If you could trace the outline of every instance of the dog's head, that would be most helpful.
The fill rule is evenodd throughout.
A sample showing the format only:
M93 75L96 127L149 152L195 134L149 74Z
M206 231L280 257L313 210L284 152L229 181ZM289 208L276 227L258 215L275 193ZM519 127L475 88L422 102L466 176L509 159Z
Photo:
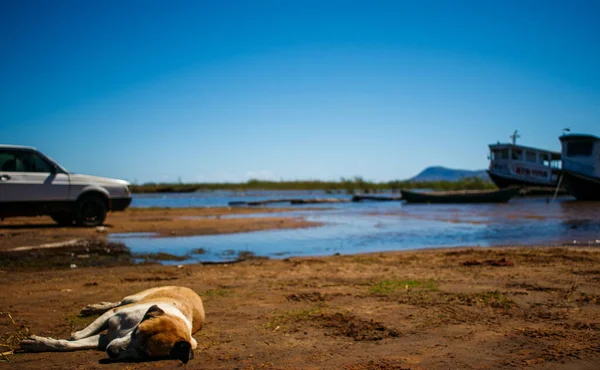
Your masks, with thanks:
M192 339L186 324L182 318L166 313L155 304L148 309L139 325L128 335L122 338L117 338L108 344L106 351L109 357L115 360L136 360L166 358L178 359L185 363L193 358Z

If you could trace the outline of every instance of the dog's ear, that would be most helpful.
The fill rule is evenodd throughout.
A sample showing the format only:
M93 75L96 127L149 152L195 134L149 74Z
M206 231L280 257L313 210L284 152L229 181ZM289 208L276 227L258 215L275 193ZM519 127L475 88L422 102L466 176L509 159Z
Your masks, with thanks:
M159 316L160 315L164 314L164 312L161 308L156 305L153 305L147 310L142 320L143 321L150 318Z
M191 359L193 358L193 351L189 342L185 341L178 341L173 347L170 352L170 357L172 358L181 360L185 364Z

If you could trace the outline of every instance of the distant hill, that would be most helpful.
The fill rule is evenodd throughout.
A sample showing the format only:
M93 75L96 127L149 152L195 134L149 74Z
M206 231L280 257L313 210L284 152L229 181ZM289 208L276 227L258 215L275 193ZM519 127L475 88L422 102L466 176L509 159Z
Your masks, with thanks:
M439 166L433 166L425 169L417 175L408 180L411 181L456 181L466 177L477 177L483 179L481 180L490 181L490 178L485 170L470 170L452 169Z

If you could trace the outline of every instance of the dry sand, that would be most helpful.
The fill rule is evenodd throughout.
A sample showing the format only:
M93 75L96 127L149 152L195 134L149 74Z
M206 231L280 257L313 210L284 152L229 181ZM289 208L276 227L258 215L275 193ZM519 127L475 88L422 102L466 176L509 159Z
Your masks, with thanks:
M113 301L146 288L163 285L181 285L191 287L203 297L207 314L206 326L195 336L199 344L194 359L184 367L195 369L483 369L510 368L557 369L596 369L600 363L600 250L591 248L549 247L505 248L463 248L277 260L253 259L234 264L168 266L103 263L95 267L62 268L60 264L12 265L0 258L0 344L4 357L0 356L0 368L23 369L129 369L182 368L176 360L136 363L103 363L106 356L102 351L85 351L66 353L9 353L17 347L18 339L30 333L67 339L71 332L87 325L94 317L79 317L79 310L87 304L102 301ZM258 230L273 227L307 227L302 219L268 218L247 218L243 225L217 215L255 210L222 210L207 215L205 210L134 210L110 216L110 231L155 231L163 234L190 235L192 229L210 233ZM102 234L93 229L59 228L41 219L28 220L26 227L16 219L0 225L0 256L15 246L67 240L74 237L102 239ZM179 219L183 214L210 217L202 219ZM72 251L63 258L77 258L77 252Z

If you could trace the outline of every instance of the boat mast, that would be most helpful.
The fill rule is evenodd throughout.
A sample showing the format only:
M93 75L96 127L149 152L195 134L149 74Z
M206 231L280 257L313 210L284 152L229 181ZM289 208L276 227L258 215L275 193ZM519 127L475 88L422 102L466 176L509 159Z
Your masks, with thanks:
M520 135L518 135L518 130L515 130L513 134L509 136L512 140L512 144L515 145L516 145L516 139L520 137Z

